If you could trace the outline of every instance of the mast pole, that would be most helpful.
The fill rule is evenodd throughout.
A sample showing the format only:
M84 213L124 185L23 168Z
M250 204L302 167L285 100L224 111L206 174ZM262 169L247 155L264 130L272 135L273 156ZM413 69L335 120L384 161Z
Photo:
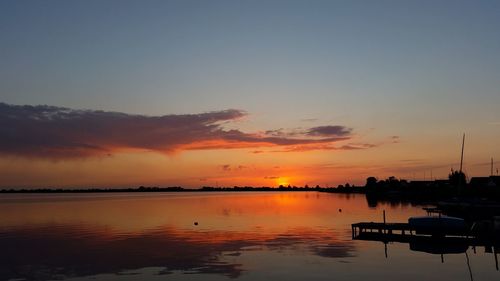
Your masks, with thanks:
M463 135L462 145L461 156L460 164L460 168L458 176L458 193L461 194L462 185L462 177L463 171L462 173L463 165L463 160L464 150L465 136L465 132ZM463 184L466 184L465 181Z
M461 152L460 171L459 169L460 173L462 173L463 163L464 148L465 138L465 132L463 135L462 149Z

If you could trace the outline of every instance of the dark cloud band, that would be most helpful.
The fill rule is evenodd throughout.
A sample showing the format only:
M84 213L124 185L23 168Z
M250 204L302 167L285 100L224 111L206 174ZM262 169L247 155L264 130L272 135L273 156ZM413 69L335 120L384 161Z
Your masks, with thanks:
M34 106L23 106L0 103L0 154L30 157L53 158L76 158L107 155L119 151L130 149L148 150L169 153L180 150L208 149L255 148L259 147L327 144L350 139L351 129L341 126L326 126L311 128L303 132L290 135L246 133L236 129L228 130L223 127L223 123L233 121L248 115L244 111L233 109L197 114L150 116L92 110L78 110L44 105Z

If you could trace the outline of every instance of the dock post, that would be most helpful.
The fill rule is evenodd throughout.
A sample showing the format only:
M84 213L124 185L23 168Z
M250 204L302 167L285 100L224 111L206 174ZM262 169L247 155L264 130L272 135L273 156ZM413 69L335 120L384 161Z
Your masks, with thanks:
M494 246L493 249L495 260L495 262L496 270L499 271L498 260L497 255L496 246Z
M383 212L383 218L384 228L385 230L386 220L386 214L384 209ZM383 232L384 234L384 231Z

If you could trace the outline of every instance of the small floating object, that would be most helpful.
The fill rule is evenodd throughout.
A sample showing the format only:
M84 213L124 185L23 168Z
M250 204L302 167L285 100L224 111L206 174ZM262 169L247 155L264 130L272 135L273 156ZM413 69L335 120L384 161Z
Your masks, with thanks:
M342 212L342 209L340 208L337 210L340 212Z
M194 222L194 225L197 226L198 224L198 222Z

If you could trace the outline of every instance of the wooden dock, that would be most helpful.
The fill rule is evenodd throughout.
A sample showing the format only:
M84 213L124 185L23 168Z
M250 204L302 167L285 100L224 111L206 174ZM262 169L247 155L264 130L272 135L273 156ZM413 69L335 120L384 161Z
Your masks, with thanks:
M387 244L394 242L409 244L410 250L415 251L441 255L441 262L444 262L444 254L454 254L463 253L467 254L467 250L472 247L475 254L476 246L483 246L486 252L490 252L494 254L496 270L499 270L497 254L500 247L500 232L496 225L496 221L489 225L476 227L476 222L470 227L464 224L463 227L455 224L435 223L428 224L408 223L386 223L385 209L383 212L383 222L361 222L352 224L352 240L377 241L382 242L384 246L385 257L388 257ZM437 214L441 217L441 210L437 208L424 208L428 215Z
M476 235L466 228L462 229L458 229L444 226L436 227L420 227L412 226L407 223L395 223L373 222L359 222L351 225L352 229L352 238L354 239L360 236L366 235L368 233L380 235L401 236L425 236L448 237L475 237Z
M408 223L389 223L367 222L361 222L359 223L351 224L352 228L352 238L354 239L359 236L365 233L372 233L392 235L399 235L403 236L410 235L415 235L414 229L412 229Z
M359 222L352 225L352 240L375 241L384 243L385 258L388 256L387 249L388 244L394 242L409 244L410 250L441 255L441 261L444 262L443 254L452 254L465 253L472 246L474 253L476 248L481 246L485 247L485 252L493 253L495 260L495 266L497 271L499 270L497 254L500 247L500 239L498 235L480 235L466 231L459 233L455 231L446 232L446 229L442 229L438 234L434 233L429 233L423 234L417 229L412 228L408 223Z

